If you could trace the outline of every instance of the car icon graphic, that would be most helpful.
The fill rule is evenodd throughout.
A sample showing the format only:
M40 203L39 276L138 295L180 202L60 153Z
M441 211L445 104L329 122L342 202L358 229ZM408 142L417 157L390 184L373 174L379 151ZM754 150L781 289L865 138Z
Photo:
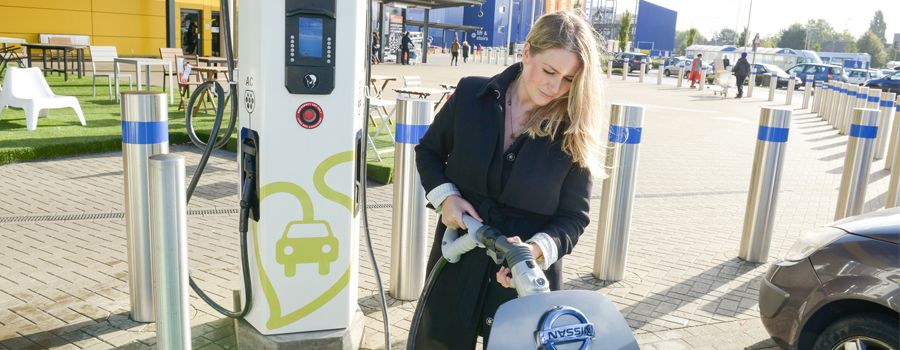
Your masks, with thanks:
M296 275L296 268L298 264L317 263L319 275L327 275L330 270L330 263L337 261L339 243L326 221L293 221L288 224L282 236L276 243L276 262L284 266L286 277L292 277Z

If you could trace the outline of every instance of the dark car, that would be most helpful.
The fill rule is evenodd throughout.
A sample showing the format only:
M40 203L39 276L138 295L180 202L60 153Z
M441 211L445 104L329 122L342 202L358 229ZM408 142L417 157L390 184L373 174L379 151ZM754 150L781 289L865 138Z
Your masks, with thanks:
M900 316L900 208L890 208L846 219L801 235L783 260L771 266L760 286L759 305L762 323L779 346L790 349L826 349L900 349L900 334L898 320Z
M648 55L637 53L630 53L628 52L624 53L619 53L614 57L613 62L613 68L622 68L625 61L629 61L629 69L628 73L639 70L641 63L645 63L645 72L649 72L652 64L651 63Z
M892 92L900 94L900 71L897 71L896 73L882 77L883 78L869 80L865 82L864 86L871 88L876 88L886 92Z
M787 88L788 83L790 78L789 74L777 66L769 64L751 64L751 70L755 75L755 82L756 86L768 86L770 83L772 74L773 75L777 76L777 81L776 88ZM795 88L800 86L801 80L797 77L795 77Z
M842 67L835 65L808 63L802 63L792 67L787 70L788 73L796 73L796 76L801 79L802 84L806 84L807 75L812 74L814 77L814 81L828 82L834 80L842 82L847 82L848 80L847 72Z

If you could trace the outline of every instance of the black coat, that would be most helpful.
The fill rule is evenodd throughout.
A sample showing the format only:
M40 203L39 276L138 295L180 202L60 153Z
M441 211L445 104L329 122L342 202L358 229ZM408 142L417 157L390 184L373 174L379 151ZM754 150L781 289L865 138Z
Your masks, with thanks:
M741 57L737 62L734 67L733 72L735 76L745 76L749 75L751 68L749 63L745 57Z
M427 192L444 183L454 183L464 198L475 206L485 223L497 228L507 236L520 236L524 242L540 231L548 234L556 244L559 257L569 254L589 222L589 201L593 182L589 171L579 166L561 148L561 134L553 142L547 137L532 139L524 135L517 153L507 168L506 176L501 176L506 159L503 148L505 98L507 87L521 72L522 66L519 62L493 78L471 77L461 79L453 95L439 112L416 148L416 161L422 184ZM447 265L441 272L426 304L416 344L416 349L447 349L474 348L477 333L488 336L492 317L499 305L516 297L515 290L503 288L493 278L499 267L486 255L484 249L476 249L464 255L459 263ZM429 273L440 256L440 244L445 228L439 219L429 260ZM545 272L553 290L561 289L562 263L561 258Z

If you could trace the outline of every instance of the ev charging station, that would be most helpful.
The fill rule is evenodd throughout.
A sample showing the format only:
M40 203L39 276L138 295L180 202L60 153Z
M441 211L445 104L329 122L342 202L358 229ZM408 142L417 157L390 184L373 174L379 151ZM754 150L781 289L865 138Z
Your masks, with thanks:
M239 2L238 33L240 68L237 74L240 130L239 161L243 174L255 165L258 207L254 207L249 226L248 240L253 306L244 319L261 335L268 335L362 328L357 303L357 279L359 236L359 199L360 173L355 159L365 156L363 133L364 111L365 61L367 44L365 7L363 2L328 0L255 0ZM242 346L242 337L248 330L238 329L238 345Z

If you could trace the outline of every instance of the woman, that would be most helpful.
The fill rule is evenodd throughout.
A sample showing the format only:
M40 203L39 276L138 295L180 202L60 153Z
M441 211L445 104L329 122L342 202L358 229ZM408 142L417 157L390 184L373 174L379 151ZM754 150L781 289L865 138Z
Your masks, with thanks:
M702 54L697 54L696 58L692 62L689 78L691 84L690 88L695 88L695 83L700 81L702 77L703 73L702 64Z
M470 46L466 40L464 40L462 46L462 55L464 63L466 63L469 56L470 51L471 47Z
M593 176L603 177L601 136L607 127L607 118L601 115L599 56L596 33L576 12L561 11L542 16L530 31L523 50L523 60L491 78L473 77L463 78L416 148L417 167L430 204L441 214L428 264L430 271L440 257L440 243L446 228L466 228L461 218L464 214L497 228L517 244L527 244L546 273L552 290L561 289L562 265L560 258L570 253L589 221L589 201ZM495 312L501 304L516 297L515 289L510 289L508 269L497 265L480 248L463 255L459 262L447 265L439 275L425 304L415 345L416 349L473 349L479 334L487 341Z
M460 48L460 44L457 38L455 38L451 45L451 66L456 65L458 66L458 59Z

